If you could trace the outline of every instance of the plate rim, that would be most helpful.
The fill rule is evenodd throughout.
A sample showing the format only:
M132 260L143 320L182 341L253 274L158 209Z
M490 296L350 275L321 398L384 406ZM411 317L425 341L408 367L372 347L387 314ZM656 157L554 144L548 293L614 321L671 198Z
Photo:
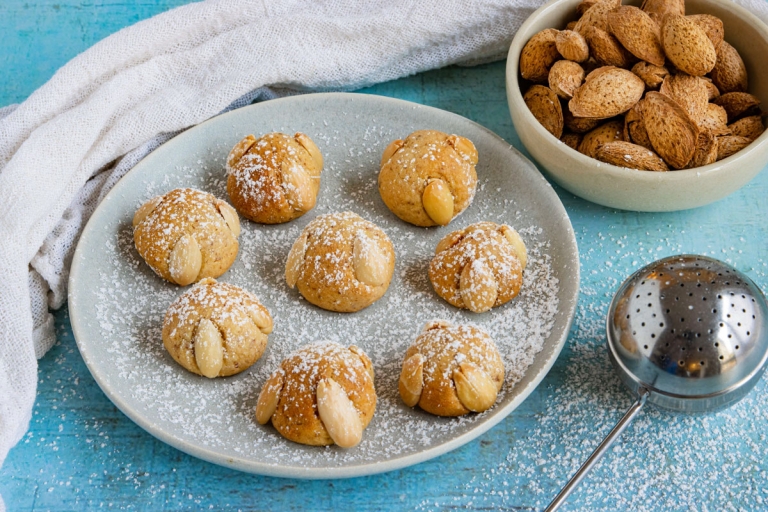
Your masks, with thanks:
M71 327L76 344L86 366L99 387L109 400L129 419L157 439L189 455L224 467L258 475L309 480L353 478L383 473L405 468L437 457L462 446L480 436L501 422L527 398L548 374L561 352L570 333L580 293L580 261L577 241L570 218L560 198L550 184L546 193L553 196L557 210L551 214L563 217L568 237L565 243L571 247L574 266L570 271L576 283L572 296L559 298L560 304L556 316L566 316L565 326L555 345L552 354L535 376L509 403L495 409L492 416L469 430L443 443L412 453L380 461L362 461L358 464L330 468L275 465L251 460L241 457L224 456L209 448L178 438L147 420L112 390L104 372L91 365L87 347L80 340L84 333L78 311L74 284L78 281L83 260L81 241L97 228L92 219L98 219L101 211L113 196L120 193L119 183L133 172L140 172L150 152L120 179L98 204L79 237L72 261L68 283L67 300ZM538 168L532 161L493 131L478 123L458 114L438 108L397 98L372 94L341 92L319 92L283 97L252 104L220 114L185 130L162 144L164 145L208 123L219 122L230 114L247 109L257 109L267 103L302 101L308 98L351 98L357 100L380 102L437 112L458 118L462 122L469 123L505 145L527 163L545 180Z

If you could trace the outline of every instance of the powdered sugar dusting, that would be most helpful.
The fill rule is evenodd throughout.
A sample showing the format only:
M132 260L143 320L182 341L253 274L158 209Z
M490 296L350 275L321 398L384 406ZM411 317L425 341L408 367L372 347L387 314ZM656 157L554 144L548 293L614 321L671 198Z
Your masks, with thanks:
M240 286L257 296L274 318L274 329L263 357L248 370L231 378L210 380L189 373L174 362L162 346L161 327L166 309L184 290L157 278L135 252L130 221L133 211L121 212L121 218L109 219L106 228L114 231L104 244L95 295L97 323L107 357L88 363L109 373L112 386L135 413L151 420L154 427L218 456L238 458L273 467L324 468L360 466L410 455L449 441L477 427L520 391L515 387L549 337L558 314L560 284L555 274L549 233L532 223L529 204L517 205L513 186L484 166L483 145L479 145L478 193L463 217L445 228L420 228L403 223L384 207L377 190L378 161L384 146L408 133L372 123L362 138L343 137L334 129L274 126L269 129L289 133L299 129L315 140L326 158L317 208L294 222L280 225L259 225L243 220L239 254L233 267L218 280ZM259 390L284 358L298 348L320 340L360 346L373 361L378 402L376 412L359 446L349 450L302 446L283 439L270 425L260 426L253 416ZM370 307L355 314L332 313L312 306L286 284L283 272L288 251L304 227L317 215L349 210L378 225L392 241L396 254L395 274L386 295ZM497 405L486 413L454 418L439 418L405 406L398 395L397 383L404 354L428 321L440 318L455 324L474 323L488 332L498 346L507 371ZM483 220L509 224L518 230L529 251L520 296L482 316L452 307L434 293L428 279L428 267L438 241L449 232ZM198 162L166 169L163 177L147 172L130 199L133 209L152 196L180 186L196 187L226 200L224 161L231 145L244 135L239 133L229 142L214 143L184 161Z

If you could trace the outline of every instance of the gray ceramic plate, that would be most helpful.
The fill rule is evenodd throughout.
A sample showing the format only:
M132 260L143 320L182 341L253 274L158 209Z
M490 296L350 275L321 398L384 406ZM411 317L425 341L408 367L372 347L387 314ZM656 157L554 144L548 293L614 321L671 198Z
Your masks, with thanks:
M505 418L528 396L548 372L564 345L573 316L578 292L579 272L577 248L569 218L554 191L530 162L497 135L457 115L400 100L357 94L314 94L269 101L221 115L179 135L150 154L116 185L92 216L80 240L73 262L69 287L69 306L72 326L81 354L99 386L123 413L157 438L191 455L232 468L267 475L304 478L342 478L389 471L432 458L472 440ZM177 365L163 349L160 333L165 309L184 290L156 278L133 248L131 221L135 209L148 198L181 186L196 187L226 199L224 160L230 148L247 133L259 135L271 131L304 132L314 139L326 157L318 206L303 217L286 225L264 226L244 221L238 257L232 268L220 278L254 292L274 315L275 328L264 356L248 370L231 378L210 380L191 374ZM303 446L284 440L271 426L258 426L253 417L257 395L266 378L285 356L300 346L322 339L361 346L375 363L378 409L359 446L349 450ZM371 307L354 314L330 313L310 305L284 283L283 268L286 255L301 229L318 214L349 209L378 224L394 242L397 258L395 275L387 294ZM502 353L507 370L504 386L494 409L458 418L440 418L403 406L396 389L402 355L427 321L436 318L475 323L490 332ZM425 127L463 135L477 144L479 187L473 204L448 227L424 229L403 223L385 208L377 191L377 172L381 153L390 141ZM509 223L521 233L530 253L521 294L513 301L480 316L455 309L434 294L427 277L427 267L437 241L450 231L481 220Z

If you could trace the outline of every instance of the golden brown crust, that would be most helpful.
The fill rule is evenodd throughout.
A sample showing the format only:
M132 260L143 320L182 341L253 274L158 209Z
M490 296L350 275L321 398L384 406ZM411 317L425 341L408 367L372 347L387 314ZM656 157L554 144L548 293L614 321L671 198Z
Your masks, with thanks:
M450 233L439 242L435 255L430 263L429 276L435 292L453 306L479 312L486 311L488 307L466 302L469 297L478 296L478 302L484 294L482 286L488 285L489 290L494 289L497 296L490 298L490 308L501 305L516 297L522 284L523 261L526 259L504 235L505 230L515 231L508 226L496 224L492 222L481 222L469 226L465 229ZM473 277L477 271L485 271L486 275L473 290L467 288L468 283L462 284L462 280Z
M239 246L237 238L221 213L217 204L224 203L210 194L189 188L180 188L148 201L150 208L154 202L154 208L148 211L143 205L137 213L137 223L134 227L134 243L139 254L159 276L173 283L185 285L190 283L185 282L179 283L172 274L169 264L172 251L185 235L194 239L202 257L202 262L196 276L192 282L208 277L218 277L228 270L236 258Z
M411 133L403 142L401 147L382 163L378 179L379 191L384 202L389 209L402 220L418 226L434 226L439 224L429 216L423 205L423 196L428 183L432 180L439 179L444 181L453 197L453 218L466 209L473 200L477 183L477 175L474 167L477 162L477 152L473 144L466 138L431 130L422 130Z
M218 375L223 377L236 374L248 368L262 356L267 344L267 332L271 332L272 320L268 311L254 295L234 285L218 282L211 278L203 280L175 300L167 310L163 324L162 335L163 342L170 355L182 366L191 372L202 375L195 356L195 334L201 319L208 319L216 326L222 338L223 364ZM257 323L266 325L260 328Z
M471 363L486 373L495 386L496 392L500 391L504 381L504 368L503 361L495 344L488 334L480 328L470 325L451 325L444 322L435 322L427 325L422 333L406 351L404 361L417 354L421 354L423 358L423 387L418 404L424 411L441 416L457 416L466 414L470 411L462 402L458 395L454 379L454 373L462 364Z
M320 186L321 158L313 158L313 154L299 142L309 137L298 133L293 137L280 133L269 133L257 139L251 135L239 142L230 153L227 159L227 191L234 206L241 215L255 222L266 224L273 224L287 222L301 216L314 207ZM310 141L311 146L316 150L316 146Z
M334 444L318 413L317 406L317 386L322 379L331 378L343 388L358 414L364 429L369 424L375 411L376 403L376 396L373 379L360 355L333 342L321 342L303 347L284 360L275 372L283 375L283 384L279 394L279 401L271 419L273 426L286 438L297 443L320 446Z
M300 293L311 303L327 310L342 312L356 312L368 306L383 296L389 285L394 271L395 255L392 243L384 232L374 224L351 212L342 212L319 216L309 223L300 236L299 240L305 237L303 253L294 260L294 254L289 255L288 265L295 264L296 285ZM356 262L356 258L367 258L375 254L372 259L380 284L367 284ZM359 249L355 253L356 243Z

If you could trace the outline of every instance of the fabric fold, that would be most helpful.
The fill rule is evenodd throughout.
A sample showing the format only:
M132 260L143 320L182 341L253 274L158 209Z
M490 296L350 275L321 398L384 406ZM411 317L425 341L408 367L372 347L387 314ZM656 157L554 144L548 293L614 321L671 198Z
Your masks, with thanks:
M0 269L0 464L27 429L35 397L38 359L55 341L49 308L59 308L66 299L68 271L76 241L91 214L109 189L144 156L179 132L220 113L252 102L301 92L350 90L453 64L473 64L503 58L518 27L543 0L391 0L387 2L361 2L357 0L279 0L268 2L233 0L210 0L180 7L121 30L74 58L22 104L0 109ZM742 4L768 19L764 0L741 0Z

